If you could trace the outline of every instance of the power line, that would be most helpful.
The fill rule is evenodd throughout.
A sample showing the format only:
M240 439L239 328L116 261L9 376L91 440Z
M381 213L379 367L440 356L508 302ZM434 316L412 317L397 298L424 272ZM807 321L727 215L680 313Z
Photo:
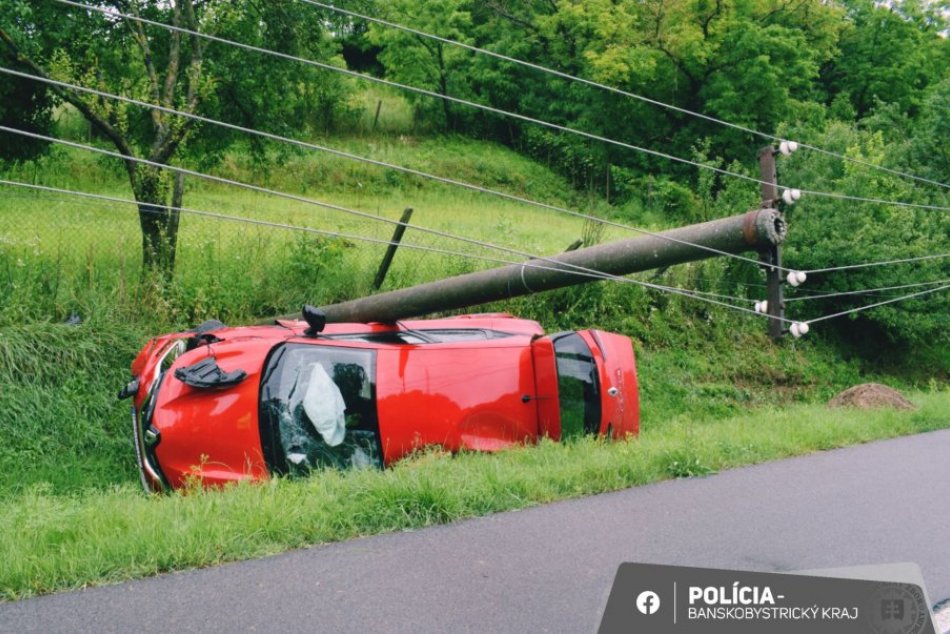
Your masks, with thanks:
M705 291L690 289L690 292L696 295L726 300L734 302L747 303L754 301L747 298L742 298L728 295ZM671 287L660 285L664 288L677 288L675 287Z
M805 271L810 274L815 274L840 271L900 264L947 258L950 257L950 253L944 253L900 259L865 263L810 270Z
M559 267L546 266L531 262L515 261L405 243L400 243L405 247L425 251L502 264L519 265L526 268L564 272L562 266L567 266L575 270L567 271L571 274L596 280L622 282L660 291L668 292L762 317L752 310L703 297L704 293L686 289L655 284L602 272L534 255L530 253L483 243L478 244L508 252L520 256L555 264ZM166 209L223 220L241 222L274 228L303 231L335 237L365 241L380 244L397 244L390 241L343 233L228 215L183 207L165 206ZM117 204L138 205L137 201L103 195L0 179L0 185L23 187L34 190L65 195L70 195ZM419 227L395 221L395 224L421 229ZM0 126L0 131L10 131L4 127ZM68 145L74 146L79 144L64 142ZM787 324L792 321L783 319Z
M425 232L462 241L555 265L550 267L530 262L518 262L443 250L437 251L463 257L486 260L502 263L520 265L525 268L562 271L564 266L571 268L570 274L603 280L621 282L688 297L696 300L764 318L775 319L793 325L800 323L815 323L936 292L950 288L950 284L936 288L802 322L758 313L752 309L706 297L714 294L671 287L614 275L504 247L440 232L404 223L355 212L376 220L413 228ZM163 166L147 160L124 156L118 153L11 128L0 125L0 131L13 133L87 150L122 159L130 160L237 186L267 193L337 210L347 210L340 207L293 195L172 166ZM294 226L177 207L170 207L178 210L212 217L286 229L294 229L367 241L378 241L371 238ZM12 181L2 180L0 184L25 187L36 190L76 195L116 203L138 205L137 201ZM433 251L438 249L406 244L412 248ZM383 239L378 243L391 244Z
M253 129L147 102L99 90L13 70L0 66L0 73L12 75L75 91L82 92L144 107L276 141L290 144L307 149L324 152L346 159L365 163L406 173L446 184L460 187L512 201L562 213L575 217L658 238L673 243L681 244L719 255L728 257L762 266L772 267L755 259L663 235L659 233L608 220L555 205L541 202L473 184L382 161L320 145ZM791 270L783 267L774 267L778 270L787 271Z
M950 211L950 206L903 202L844 194L801 189L800 193L831 199L874 204L889 205L906 208L939 211Z
M765 182L750 176L675 156L662 152L611 139L603 136L501 109L495 107L417 87L353 71L310 59L295 56L181 27L163 23L105 8L85 5L69 0L55 0L59 3L102 13L114 18L122 18L241 48L247 50L309 65L333 72L430 97L444 100L492 113L500 116L513 118L526 122L631 150L705 169L758 184L765 184Z
M916 283L893 286L851 291L839 292L832 291L805 296L798 296L789 298L785 298L785 302L805 301L819 299L828 299L840 297L870 294L875 294L888 291L927 286L933 286L945 284L950 284L950 278L937 281Z
M482 256L464 252L438 248L359 235L275 222L185 207L168 206L161 207L166 210L174 211L196 216L273 228L311 233L329 237L362 241L380 245L396 245L405 248L459 257L482 260L490 262L511 264L516 262ZM138 206L138 201L116 197L15 181L0 179L0 185L12 186L65 196L71 196L106 202L112 204ZM145 211L156 215L164 212L151 208Z
M660 151L650 149L569 127L452 96L356 72L328 64L204 33L135 16L104 8L85 5L69 0L55 0L59 3L105 14L114 18L122 18L193 36L284 59L298 62L333 72L443 100L478 109L501 116L512 118L562 132L680 163L761 185L774 184L743 174L727 170ZM798 189L802 194L861 202L933 210L950 211L950 207L851 196L804 189Z
M815 318L803 323L811 324L820 322L839 317L853 314L885 305L910 299L950 289L950 283L936 288L922 291L883 301L865 306Z
M421 37L459 47L464 49L555 76L666 109L698 118L772 141L782 141L782 138L744 126L621 89L544 66L416 29L411 27L313 0L299 0L304 3L395 29ZM798 141L799 146L819 153L902 177L948 189L950 185L840 154Z
M0 125L0 132L7 132L85 150L120 159L172 171L279 197L346 213L374 221L409 227L421 232L478 246L492 249L553 264L556 270L564 271L562 267L569 267L569 273L576 274L575 270L603 277L599 279L622 281L650 288L667 289L650 283L605 273L577 265L539 256L518 250L460 236L365 213L336 205L225 178L135 157L125 156L120 153ZM729 307L752 314L758 314L751 310L696 296L698 300ZM689 291L669 291L678 294L694 297ZM528 267L531 263L508 262Z

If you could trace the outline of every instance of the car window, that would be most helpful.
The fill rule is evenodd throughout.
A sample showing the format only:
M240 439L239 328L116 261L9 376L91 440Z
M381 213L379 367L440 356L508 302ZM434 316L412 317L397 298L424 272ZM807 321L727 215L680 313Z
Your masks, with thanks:
M375 352L371 350L301 344L287 344L278 347L270 356L262 379L260 421L262 443L266 460L271 470L279 474L304 475L314 469L327 467L356 468L381 465L381 458L375 400Z
M558 379L559 406L561 422L561 439L599 432L601 417L600 389L596 365L588 345L576 332L553 336Z

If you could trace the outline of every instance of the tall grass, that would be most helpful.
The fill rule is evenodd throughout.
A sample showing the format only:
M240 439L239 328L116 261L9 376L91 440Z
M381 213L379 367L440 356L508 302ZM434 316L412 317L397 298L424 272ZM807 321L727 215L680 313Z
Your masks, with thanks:
M323 472L301 481L278 480L259 485L239 485L220 491L193 490L172 496L146 497L131 485L70 495L54 495L39 485L0 502L0 597L12 599L95 583L105 583L167 571L265 555L291 548L389 531L420 527L676 477L700 475L737 466L903 434L921 432L950 426L950 392L912 395L921 408L914 412L829 410L815 405L769 410L720 421L683 421L659 430L646 429L639 440L608 442L585 439L563 445L549 442L492 455L427 455L385 471Z

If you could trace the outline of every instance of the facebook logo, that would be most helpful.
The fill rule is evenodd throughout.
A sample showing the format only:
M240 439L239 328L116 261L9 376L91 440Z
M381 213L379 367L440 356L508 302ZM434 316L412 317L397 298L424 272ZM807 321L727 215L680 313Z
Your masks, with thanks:
M655 592L649 591L644 591L637 596L636 605L641 614L647 615L651 615L657 612L660 606L660 598Z

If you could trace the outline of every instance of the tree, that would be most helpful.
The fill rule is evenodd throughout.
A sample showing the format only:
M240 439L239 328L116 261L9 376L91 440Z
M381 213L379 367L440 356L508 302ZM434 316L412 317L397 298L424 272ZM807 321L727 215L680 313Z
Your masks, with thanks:
M379 56L388 76L397 81L436 92L441 95L468 97L464 81L457 80L465 75L462 62L471 56L453 45L373 24L369 27L368 36L371 42L380 48ZM467 0L440 0L421 2L414 0L394 0L387 3L385 16L423 31L462 42L468 42L467 30L471 23ZM453 105L446 99L439 104L431 104L441 112L444 127L453 130L457 128L457 117ZM428 110L419 99L430 99L413 95L418 113Z
M345 94L343 80L301 65L262 56L249 62L250 53L220 44L213 44L196 35L119 17L116 13L143 18L193 32L207 31L222 37L303 56L332 60L337 50L323 28L320 13L287 0L227 2L222 0L102 0L91 2L89 11L49 1L34 3L17 0L0 7L0 56L35 75L88 86L192 114L222 118L249 127L278 126L281 133L315 124L313 112L319 113L320 123L331 125ZM203 166L213 161L236 136L213 126L197 126L194 120L56 87L55 97L72 105L125 158L124 165L138 209L145 267L170 275L174 269L178 232L181 178L172 179L167 170L135 161L140 158L163 167L182 157L185 149L201 155ZM259 143L251 147L260 153L265 150Z
M817 0L535 0L520 2L509 0L421 2L417 0L402 0L387 4L393 20L474 44L478 46L766 132L774 131L782 121L796 118L804 106L824 99L818 71L834 57L844 12L835 4ZM473 56L388 29L372 29L389 76L444 92L446 83L456 95L473 94L489 105L681 156L688 156L698 139L711 138L711 155L752 162L760 139L713 123L484 56ZM691 170L645 154L572 139L525 123L494 121L491 129L497 137L526 149L582 183L603 179L609 165L644 172L691 176ZM426 16L436 4L443 9L434 16Z
M806 197L789 212L793 234L786 245L785 264L805 271L877 261L889 261L950 252L950 227L941 211L838 200L833 197ZM809 154L806 161L796 156L779 166L781 177L795 183L808 183L817 191L838 192L872 198L944 206L950 204L950 196L939 189L830 156ZM852 319L829 322L828 327L837 327L842 334L872 342L884 337L893 342L929 342L935 349L950 340L950 294L945 291L855 314ZM918 283L929 283L950 277L950 265L945 258L909 263L815 274L810 276L801 293L848 292ZM871 131L835 120L827 125L816 145L868 163L906 172L914 170L899 153L895 158L881 131ZM911 287L886 294L847 295L830 299L805 302L793 306L793 317L804 319L846 310L927 289L923 287Z
M0 80L0 125L26 130L34 133L47 134L51 129L52 98L46 88L32 81L10 76L3 76ZM42 142L21 141L14 143L3 143L0 147L0 160L16 161L33 159L45 151L47 144Z
M847 0L847 26L839 42L840 54L822 71L823 79L831 96L841 94L849 98L859 117L869 114L877 103L895 103L905 112L916 114L924 89L943 78L950 58L950 47L943 35L948 23L936 3L931 7L919 0L908 0L897 3L881 3L870 0Z

